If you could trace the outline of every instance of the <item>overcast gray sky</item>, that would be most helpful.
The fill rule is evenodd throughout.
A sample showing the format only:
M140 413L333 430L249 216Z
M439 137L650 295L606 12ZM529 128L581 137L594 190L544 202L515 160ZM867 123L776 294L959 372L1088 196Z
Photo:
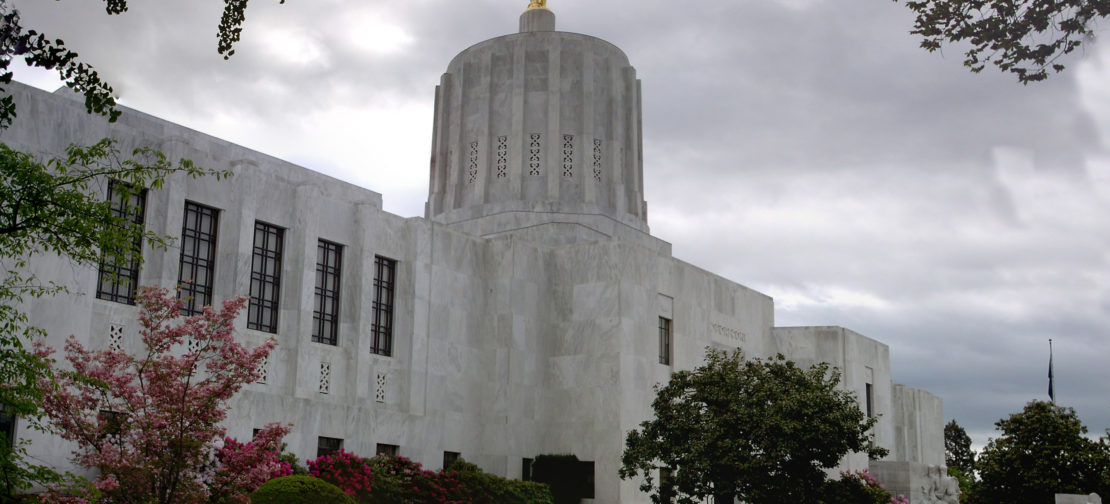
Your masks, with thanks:
M672 243L675 256L775 297L777 325L841 325L890 344L894 381L929 390L943 398L947 417L957 419L980 445L992 434L994 421L1047 394L1048 338L1055 340L1057 403L1075 407L1094 433L1110 427L1110 155L1110 43L1095 42L1067 61L1067 72L1027 87L991 69L975 76L962 68L959 47L929 55L909 33L913 18L904 5L874 0L646 0L549 0L561 30L595 35L624 48L643 83L645 191L653 234ZM102 2L15 0L26 26L62 39L115 85L123 104L381 192L387 210L406 216L422 214L426 192L434 87L452 56L473 43L515 31L526 0L287 0L252 1L241 41L229 62L217 55L215 34L223 3L218 0L133 0L125 15L106 17ZM18 70L15 78L52 90L59 82L43 72Z

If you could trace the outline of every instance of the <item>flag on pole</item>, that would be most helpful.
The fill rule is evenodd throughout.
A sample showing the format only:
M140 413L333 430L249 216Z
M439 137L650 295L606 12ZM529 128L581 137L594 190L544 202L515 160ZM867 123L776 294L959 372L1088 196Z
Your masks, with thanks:
M1056 401L1055 400L1054 395L1054 385L1053 366L1052 345L1052 341L1053 340L1049 339L1050 349L1050 357L1048 369L1048 377L1049 381L1048 388L1048 394L1052 402Z

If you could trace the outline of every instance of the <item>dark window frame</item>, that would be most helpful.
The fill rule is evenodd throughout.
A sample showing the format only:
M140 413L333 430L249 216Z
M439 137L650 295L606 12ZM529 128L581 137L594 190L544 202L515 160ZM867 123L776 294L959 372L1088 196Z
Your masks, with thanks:
M99 299L131 305L135 305L135 294L137 289L139 272L141 266L142 240L140 236L133 242L133 254L119 260L102 256L99 264L96 297ZM131 222L140 226L144 226L147 190L132 191L130 201L125 203L116 188L126 183L109 180L106 199L109 203L110 210L114 216L126 220L130 217ZM135 212L135 215L129 216L129 212Z
M393 343L392 339L393 331L396 284L396 271L397 261L381 256L375 256L374 298L372 306L371 353L388 357L392 355Z
M335 438L322 436L318 436L317 454L317 458L336 452L343 449L343 444L344 440L341 438Z
M256 220L253 240L250 285L250 298L248 307L247 328L270 333L277 333L280 308L280 294L284 237L284 228Z
M395 457L399 456L400 446L391 444L383 443L377 443L375 452L376 456L386 456Z
M0 432L4 437L4 441L8 450L14 449L17 430L17 422L18 416L6 407L0 406Z
M866 412L867 418L874 418L874 391L873 384L869 383L865 383L865 402Z
M316 269L316 281L314 291L314 301L312 333L311 337L313 342L336 346L338 342L338 334L343 246L336 243L320 239L318 243Z
M213 301L213 293L218 233L219 209L190 201L186 201L182 220L181 251L179 263L178 296L184 303L181 312L187 315L194 315L200 313L203 306L211 305Z
M672 362L672 355L673 323L672 319L660 316L658 325L659 335L659 364L670 365Z
M522 458L521 471L521 481L532 481L532 470L533 458Z
M442 468L445 470L452 464L456 461L462 458L460 452L444 451L443 454L443 463Z

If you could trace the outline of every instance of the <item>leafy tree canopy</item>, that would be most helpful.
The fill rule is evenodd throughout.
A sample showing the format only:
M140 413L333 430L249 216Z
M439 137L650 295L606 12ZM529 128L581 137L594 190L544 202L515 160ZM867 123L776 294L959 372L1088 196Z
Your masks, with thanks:
M866 452L872 459L886 456L886 450L874 445L869 430L877 421L862 414L855 395L837 387L841 374L824 363L804 369L780 356L766 360L746 360L739 349L731 354L708 348L705 363L696 369L676 372L665 386L656 386L657 396L652 405L655 417L629 433L622 458L621 479L642 476L641 490L652 493L652 500L660 504L674 496L679 504L692 504L712 495L720 502L731 502L732 495L748 502L812 502L827 481L824 469L835 467L843 456L851 452ZM658 482L653 475L662 468L672 471L668 481Z
M114 91L110 84L102 80L93 66L80 61L77 53L66 47L62 39L52 39L33 29L25 29L21 24L18 10L0 0L0 86L11 83L13 73L7 70L13 57L23 57L27 65L57 71L67 86L84 96L87 112L107 116L109 121L114 122L120 113L115 107ZM217 30L217 50L226 60L234 54L234 45L240 40L248 0L224 0L225 5ZM12 96L0 87L0 129L10 126L16 115L16 106ZM104 0L106 13L110 15L120 15L128 10L127 0ZM286 0L278 0L283 4Z
M1060 73L1065 67L1060 61L1061 57L1074 51L1093 36L1093 25L1097 19L1110 15L1110 0L908 0L904 3L917 15L912 33L922 37L921 47L931 52L938 50L946 43L966 43L971 46L964 54L964 64L973 72L980 73L989 63L997 66L1001 71L1015 74L1021 83L1026 84L1047 79L1050 70Z
M990 440L980 455L976 465L981 479L971 499L974 504L1006 504L1018 502L1052 502L1056 493L1087 494L1093 492L1110 496L1110 482L1107 478L1110 470L1110 448L1104 440L1095 441L1086 437L1087 429L1081 422L1074 409L1058 406L1051 402L1032 401L1020 412L1000 420L995 425L1002 435L998 438Z
M964 428L953 419L945 425L944 430L945 452L946 466L958 469L963 475L972 476L974 469L975 453L971 448L971 440Z

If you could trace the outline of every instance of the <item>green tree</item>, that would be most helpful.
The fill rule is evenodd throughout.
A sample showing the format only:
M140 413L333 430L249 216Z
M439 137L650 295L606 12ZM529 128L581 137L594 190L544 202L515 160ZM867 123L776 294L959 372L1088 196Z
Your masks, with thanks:
M965 42L970 45L964 54L964 65L973 72L980 73L989 63L997 66L1001 71L1014 73L1022 84L1026 84L1047 79L1049 70L1060 73L1065 67L1060 62L1061 57L1074 51L1094 36L1093 27L1096 19L1110 15L1110 1L1104 0L908 0L904 3L917 15L912 33L922 37L921 47L931 52L936 51L946 43L954 44Z
M31 325L19 305L30 300L69 291L66 286L41 281L27 270L31 255L55 254L86 266L134 260L141 264L141 242L160 249L166 246L167 238L147 230L131 218L138 209L126 206L132 201L129 194L144 188L160 188L169 175L180 172L193 177L208 174L223 177L229 172L203 169L184 159L175 164L153 149L137 149L128 157L122 156L113 141L105 139L87 148L70 146L65 157L43 161L0 144L0 313L0 384L0 412L10 416L37 417L42 396L35 388L36 381L47 372L46 366L25 347L27 343L44 336L43 331ZM40 468L21 463L23 448L17 444L12 450L4 441L0 446L0 502L26 488L30 481L49 476ZM123 212L112 210L112 202L104 200L103 189L111 181L115 181L116 205L124 204Z
M835 467L843 456L851 452L864 452L874 459L886 456L886 450L875 446L869 430L877 420L864 416L853 393L837 388L841 374L823 363L804 370L780 355L768 360L746 360L739 349L731 354L708 348L705 363L696 369L676 372L665 386L656 386L657 396L653 402L654 418L628 434L619 473L622 480L642 476L641 490L652 493L653 502L662 503L672 494L680 504L692 504L712 495L720 502L730 502L734 496L751 503L814 502L826 482L825 469ZM670 469L670 478L664 485L653 476L662 469Z
M13 74L8 69L13 57L23 57L27 65L57 71L67 86L84 96L87 112L105 115L113 123L121 113L115 107L114 91L110 84L102 80L93 66L79 60L77 53L67 47L61 39L51 39L33 29L25 29L21 24L18 9L0 0L0 129L9 127L16 115L16 105L12 97L1 85L10 84ZM217 50L226 60L234 54L234 45L240 40L248 0L224 0L225 5L217 30ZM127 0L104 0L107 15L118 15L127 11ZM283 4L285 0L278 0Z
M1086 437L1087 430L1073 409L1058 406L1051 402L1031 401L1023 410L997 422L995 427L1002 432L999 438L990 440L979 456L977 465L980 481L972 496L972 502L979 504L1037 502L1052 502L1056 493L1086 494L1094 491L1102 495L1110 495L1110 482L1107 477L1110 466L1110 447L1102 440L1096 441Z
M950 468L956 468L966 475L972 475L974 471L975 452L971 448L971 440L964 428L953 419L945 425L944 430L945 454L946 465Z

